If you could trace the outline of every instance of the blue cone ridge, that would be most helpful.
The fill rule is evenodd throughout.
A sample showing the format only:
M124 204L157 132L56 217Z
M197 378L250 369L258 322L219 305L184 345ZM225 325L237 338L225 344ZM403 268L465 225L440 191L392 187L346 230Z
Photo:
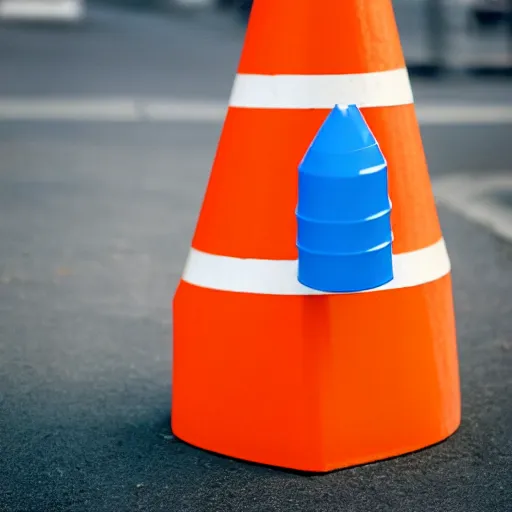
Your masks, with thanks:
M386 161L359 108L354 105L343 107L337 105L330 113L321 127L299 166L298 201L296 213L297 221L297 243L299 258L298 280L307 287L321 291L336 293L361 291L378 287L393 279L392 254L391 206L388 193L388 181Z

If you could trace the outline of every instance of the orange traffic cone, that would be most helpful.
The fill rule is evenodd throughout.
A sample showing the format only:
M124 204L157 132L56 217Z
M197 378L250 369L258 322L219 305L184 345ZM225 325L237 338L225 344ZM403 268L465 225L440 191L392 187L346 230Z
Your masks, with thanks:
M226 120L185 271L174 300L173 431L177 437L201 448L249 461L300 470L320 472L365 463L417 450L447 438L460 424L459 379L449 257L441 233L408 78L390 0L326 0L317 6L310 0L255 0ZM298 166L314 136L335 104L358 104L388 163L393 241L393 281L362 293L331 294L308 289L297 281L296 217Z

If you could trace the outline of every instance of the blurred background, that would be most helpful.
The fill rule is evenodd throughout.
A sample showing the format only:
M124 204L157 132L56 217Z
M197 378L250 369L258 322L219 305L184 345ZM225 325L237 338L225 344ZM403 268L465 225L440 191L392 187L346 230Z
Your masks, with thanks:
M510 511L511 412L510 393L511 378L512 194L512 3L507 0L397 0L393 2L411 78L434 190L453 265L464 402L463 429L449 443L409 458L307 482L298 477L235 464L177 443L169 430L169 404L171 327L170 302L184 265L215 152L252 2L247 0L0 0L0 512L166 510L177 511L305 510L334 512L344 502L354 510L419 510ZM290 506L300 500L304 508L277 507L279 499Z

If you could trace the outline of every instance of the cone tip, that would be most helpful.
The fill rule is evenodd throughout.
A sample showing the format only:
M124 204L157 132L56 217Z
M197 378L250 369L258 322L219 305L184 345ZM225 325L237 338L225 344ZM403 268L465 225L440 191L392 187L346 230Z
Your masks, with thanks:
M365 120L358 106L354 104L345 105L341 104L336 104L332 109L315 136L305 156L305 158L312 153L320 154L345 155L376 145L376 141Z

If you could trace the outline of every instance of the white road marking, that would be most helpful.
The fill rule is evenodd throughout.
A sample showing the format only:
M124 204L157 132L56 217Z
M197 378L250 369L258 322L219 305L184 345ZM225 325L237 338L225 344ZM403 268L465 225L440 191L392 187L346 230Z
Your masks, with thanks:
M61 121L84 122L155 122L222 123L226 114L228 102L209 100L190 100L175 98L125 98L121 97L107 98L38 98L0 97L0 122L17 121ZM423 126L436 125L453 125L512 124L512 104L498 104L478 105L473 103L465 104L441 103L416 103L416 109L419 121Z
M192 101L176 99L169 99L105 98L4 98L0 98L0 121L43 121L108 122L183 122L221 123L225 116L228 103L212 101Z
M131 122L142 120L141 114L137 108L137 103L131 100L87 99L0 99L0 120L5 121L25 120L36 121L94 121L105 122L112 121Z
M34 0L0 0L0 18L8 20L50 20L73 21L83 20L85 8L83 0L56 0L52 1Z
M491 195L496 192L508 192L512 195L512 170L487 173L481 173L477 175L463 174L449 175L433 180L433 188L435 196L439 203L444 205L468 219L486 227L497 235L508 240L512 240L512 209L496 201Z
M419 121L424 125L457 125L512 124L512 102L508 104L492 104L488 105L462 104L444 104L440 102L437 104L417 104L416 109Z

